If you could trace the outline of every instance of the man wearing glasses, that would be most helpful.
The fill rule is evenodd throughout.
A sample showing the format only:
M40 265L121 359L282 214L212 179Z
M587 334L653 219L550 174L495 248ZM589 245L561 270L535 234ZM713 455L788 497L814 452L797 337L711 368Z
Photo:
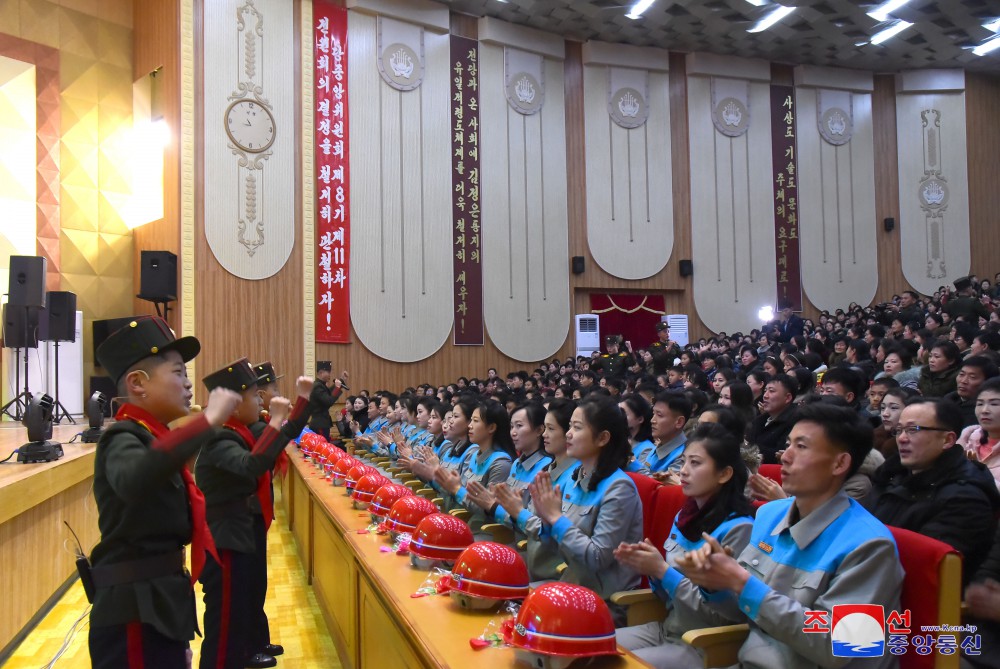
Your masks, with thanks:
M963 424L961 411L956 404L941 399L915 398L902 410L899 425L893 432L900 452L890 458L874 473L872 490L863 501L864 506L883 523L917 532L949 544L964 555L963 578L967 581L986 556L990 542L984 538L994 536L996 511L1000 508L1000 495L989 471L985 466L967 459L963 450L955 445Z

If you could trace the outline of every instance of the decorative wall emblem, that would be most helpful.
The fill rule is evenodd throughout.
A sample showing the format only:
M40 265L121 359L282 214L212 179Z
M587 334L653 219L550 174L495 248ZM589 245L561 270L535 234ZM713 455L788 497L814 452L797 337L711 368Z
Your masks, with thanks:
M946 178L941 175L940 157L941 153L940 141L941 111L933 109L928 109L921 112L923 140L924 175L919 181L917 194L921 209L924 213L927 230L927 277L937 279L945 277L947 272L944 256L944 216L949 198L949 190Z
M544 92L538 81L532 74L522 71L511 76L507 86L507 99L515 110L526 115L534 114L541 110L544 99Z
M748 130L750 117L749 111L743 102L733 97L727 97L718 102L713 109L713 122L718 131L723 134L732 137L740 136Z
M257 72L258 49L263 50L263 15L254 5L254 0L247 0L236 12L237 28L242 37L243 73L237 76L237 86L228 98L230 102L224 113L224 126L230 141L229 148L237 159L237 169L246 170L241 181L244 216L237 220L237 240L246 250L248 256L253 257L258 249L265 244L265 224L261 214L263 194L257 189L257 174L263 172L265 162L272 154L271 148L276 136L276 124L271 103L263 95L263 87Z
M613 121L620 126L627 129L639 127L646 123L649 113L648 104L644 95L632 87L621 87L610 96L609 103L609 112Z
M413 90L419 86L423 79L424 71L422 59L411 47L401 43L393 43L384 49L379 60L379 70L385 82L397 90L406 91Z
M837 146L846 144L851 140L853 133L853 123L850 114L846 111L838 107L830 107L819 117L818 127L819 131L824 140L833 145Z

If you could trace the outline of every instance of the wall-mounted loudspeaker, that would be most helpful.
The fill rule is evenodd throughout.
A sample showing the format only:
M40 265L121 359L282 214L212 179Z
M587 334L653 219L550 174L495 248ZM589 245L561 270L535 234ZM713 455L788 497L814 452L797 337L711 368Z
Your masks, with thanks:
M693 275L693 262L689 259L683 259L679 261L679 272L681 277L689 277Z
M167 251L141 251L140 285L140 298L150 301L159 302L175 301L177 292L177 255Z
M583 256L574 256L571 260L572 273L577 275L582 274L585 270L585 260Z
M893 231L895 227L895 219L891 217L888 217L883 220L884 231L889 232Z

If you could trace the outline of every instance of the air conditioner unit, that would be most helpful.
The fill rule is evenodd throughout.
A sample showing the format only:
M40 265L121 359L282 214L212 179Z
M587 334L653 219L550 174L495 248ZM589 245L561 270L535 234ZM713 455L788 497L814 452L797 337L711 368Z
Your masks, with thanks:
M670 338L682 347L689 343L689 322L688 315L684 314L671 314L660 319L668 323L670 330Z
M575 316L575 340L576 356L583 356L589 358L593 352L600 351L599 316L594 314L582 314Z

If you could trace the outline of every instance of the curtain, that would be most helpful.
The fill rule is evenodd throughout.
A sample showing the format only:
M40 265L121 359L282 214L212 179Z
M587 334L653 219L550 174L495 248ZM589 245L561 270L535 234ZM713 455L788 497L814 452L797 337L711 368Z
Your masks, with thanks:
M665 313L665 303L663 295L608 294L590 293L591 312L600 316L600 323L599 327L602 349L606 335L621 334L626 341L631 341L633 348L643 348L657 340L655 327Z

